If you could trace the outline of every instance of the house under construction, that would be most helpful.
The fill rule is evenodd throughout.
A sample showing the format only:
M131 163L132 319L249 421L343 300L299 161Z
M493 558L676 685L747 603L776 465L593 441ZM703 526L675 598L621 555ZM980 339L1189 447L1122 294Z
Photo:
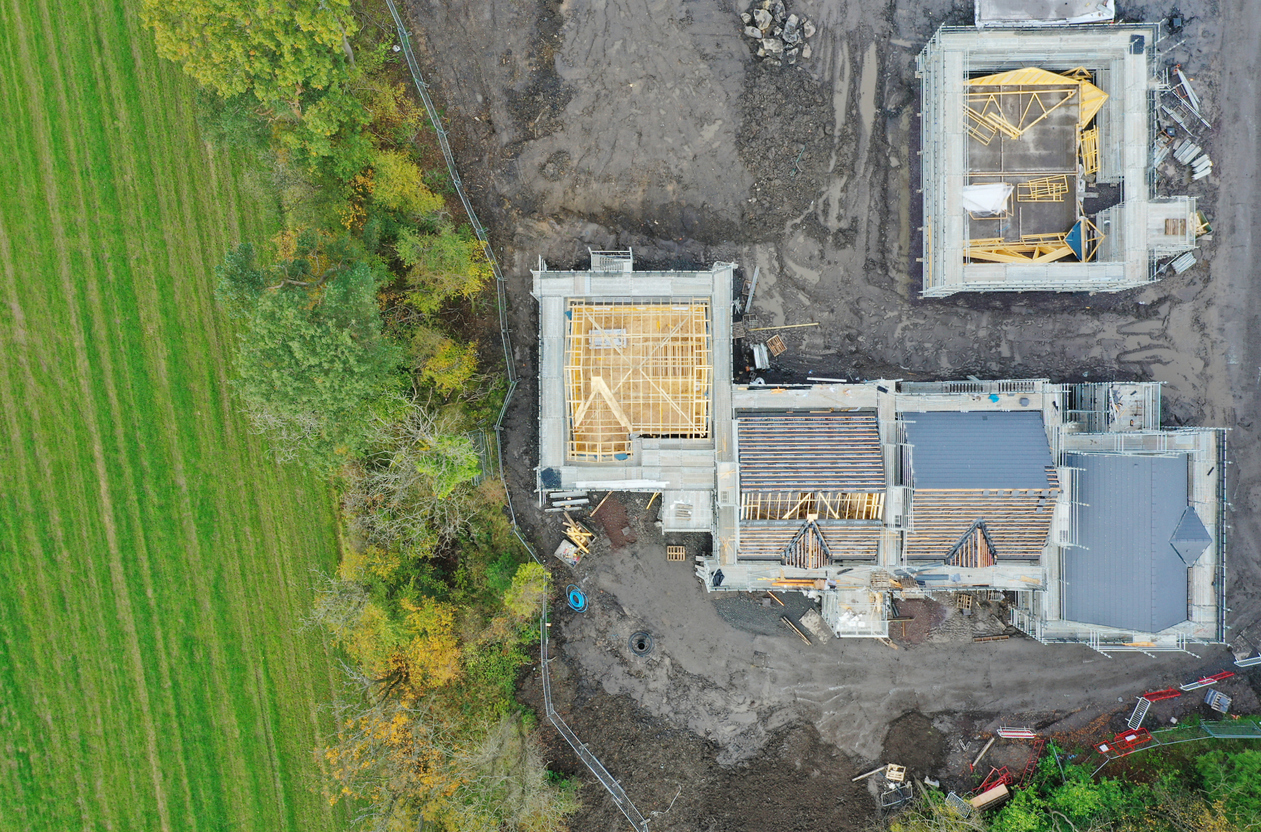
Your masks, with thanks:
M1052 29L942 27L916 59L921 88L923 228L923 295L944 296L963 291L1118 291L1155 281L1162 262L1194 248L1198 228L1194 197L1156 197L1153 154L1159 86L1154 61L1159 24L1061 26Z
M940 592L1005 592L1014 600L1011 623L1040 641L1086 643L1102 651L1182 649L1188 642L1216 642L1224 639L1224 433L1214 428L1160 428L1160 386L1153 383L1054 384L1042 379L919 383L890 380L798 386L735 385L731 380L733 265L692 272L634 272L630 252L595 252L590 271L534 270L533 292L540 304L540 493L613 490L660 493L663 531L710 534L712 550L695 564L698 576L710 591L801 590L819 595L825 622L841 637L884 637L895 600Z

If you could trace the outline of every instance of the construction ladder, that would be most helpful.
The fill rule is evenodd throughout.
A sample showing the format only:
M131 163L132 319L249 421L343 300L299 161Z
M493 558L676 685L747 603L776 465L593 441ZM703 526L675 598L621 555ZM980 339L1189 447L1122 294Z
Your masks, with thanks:
M1080 132L1082 168L1083 176L1098 173L1100 166L1099 133L1098 127Z
M1024 769L1017 781L1017 784L1023 785L1036 770L1039 761L1042 753L1047 743L1047 738L1039 736L1035 739L1032 751Z

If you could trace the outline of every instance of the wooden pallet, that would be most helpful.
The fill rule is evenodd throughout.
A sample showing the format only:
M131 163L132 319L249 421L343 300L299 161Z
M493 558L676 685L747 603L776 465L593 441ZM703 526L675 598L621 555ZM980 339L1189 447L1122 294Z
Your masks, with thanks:
M686 547L675 545L668 545L666 549L667 560L673 562L682 562L686 561Z

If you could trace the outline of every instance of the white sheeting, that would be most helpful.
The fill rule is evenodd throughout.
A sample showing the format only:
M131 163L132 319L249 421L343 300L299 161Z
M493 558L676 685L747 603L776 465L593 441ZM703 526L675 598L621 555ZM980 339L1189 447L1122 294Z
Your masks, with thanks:
M975 23L978 27L995 26L1058 26L1091 23L1109 23L1115 19L1115 0L977 0L975 8Z
M962 200L964 209L974 214L999 214L1004 212L1013 189L1011 184L999 182L964 186L962 190Z

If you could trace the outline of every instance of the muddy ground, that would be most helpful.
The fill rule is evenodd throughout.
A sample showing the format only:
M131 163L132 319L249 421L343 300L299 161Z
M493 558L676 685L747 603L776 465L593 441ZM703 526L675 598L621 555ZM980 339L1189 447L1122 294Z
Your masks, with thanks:
M1202 138L1217 172L1197 184L1167 165L1160 187L1197 195L1215 227L1196 268L1143 289L1110 295L984 295L919 299L918 94L913 57L939 24L969 22L970 4L948 0L796 0L788 6L818 23L813 56L791 68L754 64L731 0L409 0L422 65L449 122L460 168L509 278L516 366L523 379L508 418L504 453L523 523L542 551L555 547L560 532L534 505L536 313L528 270L541 255L554 268L584 266L590 248L634 248L638 265L685 269L724 259L761 272L753 313L766 324L820 322L820 327L786 331L781 376L940 378L1152 379L1164 382L1165 423L1229 426L1229 596L1231 634L1261 642L1257 511L1261 496L1258 395L1261 378L1261 291L1256 284L1258 78L1261 22L1245 0L1198 1L1185 29L1159 47L1192 78L1214 129ZM590 611L558 620L557 698L576 730L662 829L795 828L814 817L843 828L863 825L875 805L844 774L921 748L888 733L929 723L945 745L914 763L925 776L954 777L977 736L1005 721L1086 734L1113 725L1135 696L1229 661L1227 651L1207 648L1195 656L1105 658L1082 647L1048 647L1020 639L978 644L959 640L979 628L950 609L895 650L875 642L807 646L787 630L760 629L704 594L685 563L665 563L649 511L626 499L636 542L598 552L569 577L593 595ZM578 829L621 829L626 824L589 778ZM1153 19L1170 14L1173 3L1118 3L1123 18ZM637 628L657 637L652 656L633 657L625 640ZM556 765L585 777L558 737L551 737Z

